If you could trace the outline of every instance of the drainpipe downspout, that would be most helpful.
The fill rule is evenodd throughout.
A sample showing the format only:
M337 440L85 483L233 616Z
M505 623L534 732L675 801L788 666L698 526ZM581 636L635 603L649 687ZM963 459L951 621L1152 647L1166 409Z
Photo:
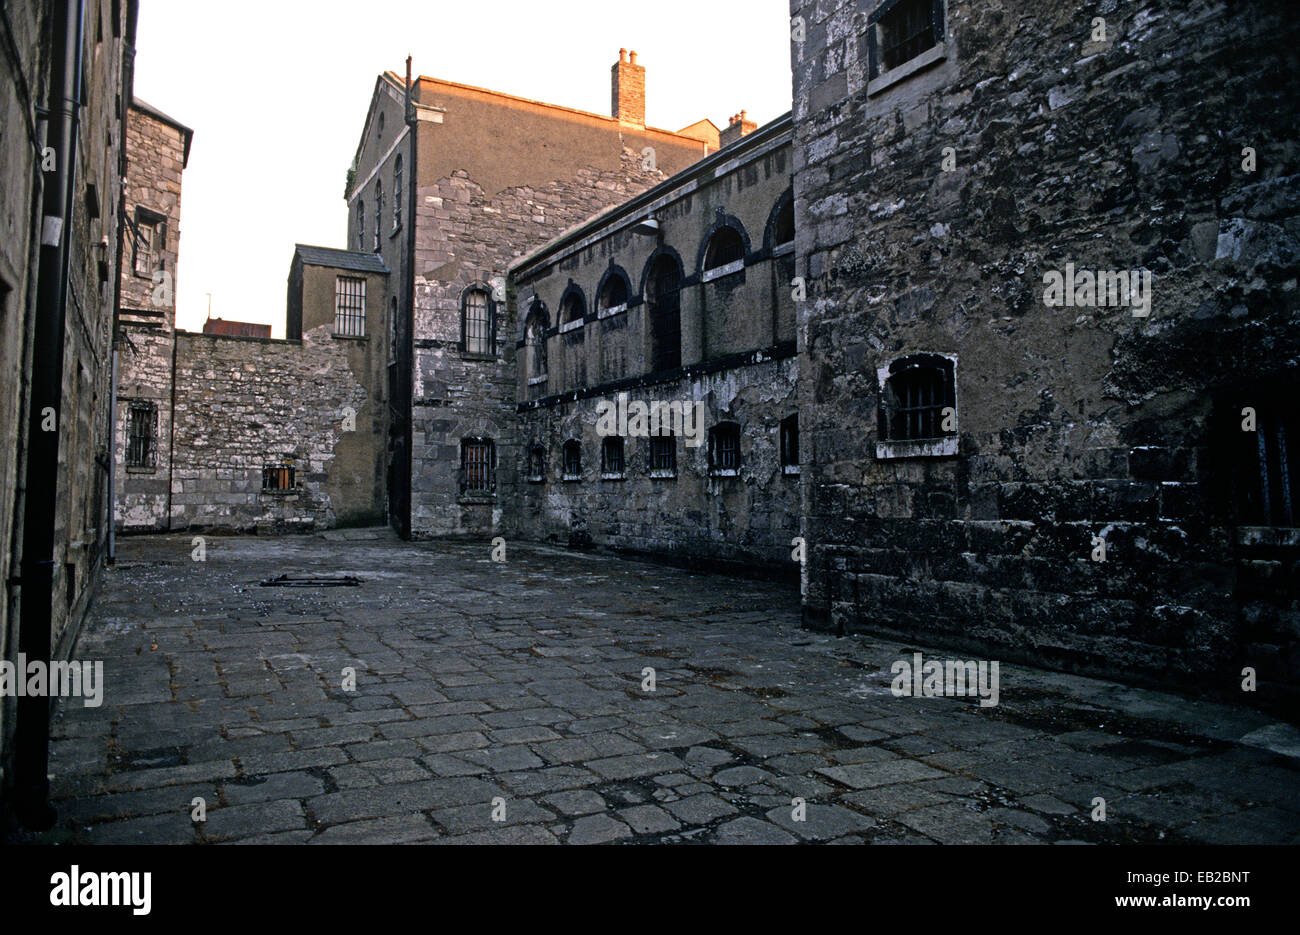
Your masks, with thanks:
M405 496L406 509L403 519L402 539L409 540L412 534L412 518L414 509L413 478L413 414L414 346L415 262L417 222L418 158L418 141L419 123L417 111L412 99L412 58L408 55L406 66L406 122L409 129L409 152L408 217L405 268L403 280L406 331L401 362L403 401L406 413L404 455L405 461L404 480L407 489Z
M56 168L49 173L42 200L42 217L29 410L21 575L22 581L19 650L29 660L50 664L52 639L55 536L59 467L65 321L75 189L82 61L84 0L63 0L53 11L47 142L56 154ZM18 699L15 735L15 789L18 818L27 829L44 830L52 826L56 814L48 802L49 697L24 695ZM56 431L43 430L51 412L55 420Z

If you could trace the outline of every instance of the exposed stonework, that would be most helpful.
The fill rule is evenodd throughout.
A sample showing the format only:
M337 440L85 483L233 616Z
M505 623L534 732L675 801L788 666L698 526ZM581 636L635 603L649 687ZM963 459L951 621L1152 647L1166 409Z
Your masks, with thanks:
M334 339L325 325L305 332L302 341L277 341L177 333L175 437L171 486L171 528L216 527L244 530L280 531L331 526L337 513L327 486L338 446L344 437L345 408L362 411L368 394L349 367L347 345ZM276 462L295 467L295 488L287 492L263 490L263 468Z
M808 442L806 528L811 552L805 614L817 627L882 630L1143 681L1171 681L1241 696L1242 667L1257 667L1264 703L1295 703L1300 661L1294 579L1298 554L1271 530L1255 535L1237 509L1252 472L1225 468L1242 444L1241 407L1294 399L1300 321L1297 283L1297 151L1293 142L1297 25L1283 3L949 1L937 48L923 52L925 67L870 75L867 36L875 2L794 2L807 41L794 43L798 249L811 291L800 324L801 407ZM880 367L918 351L956 358L956 457L877 459ZM1151 270L1155 299L1147 319L1125 307L1063 308L1045 306L1045 274L1071 264L1085 270ZM1105 561L1094 561L1095 537L1106 540ZM1246 171L1244 146L1254 150L1258 168Z

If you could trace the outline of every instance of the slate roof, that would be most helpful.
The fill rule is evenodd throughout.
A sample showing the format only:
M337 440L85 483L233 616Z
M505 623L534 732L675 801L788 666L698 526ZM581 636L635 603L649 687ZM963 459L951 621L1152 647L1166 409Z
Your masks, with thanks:
M366 252L344 250L300 244L295 244L295 257L301 258L304 264L308 265L343 269L360 272L388 274L389 270L378 254Z

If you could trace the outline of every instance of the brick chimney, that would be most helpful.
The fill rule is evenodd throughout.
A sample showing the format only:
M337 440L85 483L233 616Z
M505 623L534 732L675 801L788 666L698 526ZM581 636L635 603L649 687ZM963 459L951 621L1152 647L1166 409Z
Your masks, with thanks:
M627 49L619 49L620 59L612 68L612 115L622 122L645 127L645 68L637 64L637 51L631 51L629 60Z
M752 132L757 128L756 122L747 119L747 112L743 110L729 118L729 126L720 132L719 136L720 142L720 147L725 147L731 143Z

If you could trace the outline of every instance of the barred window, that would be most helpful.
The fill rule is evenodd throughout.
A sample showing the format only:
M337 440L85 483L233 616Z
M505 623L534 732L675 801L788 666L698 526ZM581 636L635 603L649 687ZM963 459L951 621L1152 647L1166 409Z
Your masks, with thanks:
M580 480L582 472L582 453L580 441L575 440L568 440L563 447L564 480Z
M142 401L134 401L129 404L127 428L127 450L126 463L127 467L153 469L156 465L156 440L157 409L155 403Z
M725 226L718 229L709 241L704 266L706 272L720 268L744 260L744 245L740 233L734 228L730 226Z
M526 350L526 370L527 378L531 380L545 377L548 370L547 351L545 339L546 320L544 313L536 309L529 318L526 328L525 344Z
M610 275L601 293L598 304L600 309L606 309L615 308L626 304L628 300L628 292L626 283L620 275Z
M899 359L891 364L883 387L880 417L881 439L888 441L927 441L953 436L955 432L955 386L953 361L937 355L919 354Z
M336 277L336 310L335 335L366 336L365 322L366 283L364 278L340 276Z
M475 438L462 440L461 453L462 468L461 493L495 493L495 445L492 439Z
M294 465L283 463L278 463L272 465L264 466L262 476L262 490L267 491L285 491L294 489L296 485L295 470Z
M625 473L624 438L615 436L603 438L601 453L602 475L606 477L622 477Z
M489 294L483 289L471 289L466 292L462 301L462 325L464 350L469 353L482 354L493 354L493 334L492 310Z
M650 437L650 469L652 473L661 476L675 475L677 467L676 458L676 436L670 434L666 436L654 435Z
M799 437L798 414L789 416L780 423L780 459L784 473L799 473Z
M943 0L884 0L869 18L870 77L875 77L911 60L939 43L943 32Z
M740 426L735 423L721 423L710 430L708 442L710 472L729 475L738 473L740 466Z
M1238 496L1239 524L1250 526L1296 527L1297 495L1297 477L1300 472L1300 419L1290 407L1261 401L1262 392L1256 394L1252 408L1256 410L1254 431L1242 430L1234 432L1240 439L1241 452L1235 473L1238 480L1232 485ZM1239 411L1234 420L1243 419Z

